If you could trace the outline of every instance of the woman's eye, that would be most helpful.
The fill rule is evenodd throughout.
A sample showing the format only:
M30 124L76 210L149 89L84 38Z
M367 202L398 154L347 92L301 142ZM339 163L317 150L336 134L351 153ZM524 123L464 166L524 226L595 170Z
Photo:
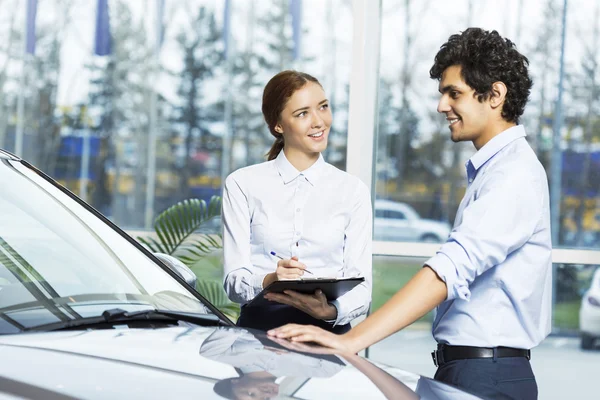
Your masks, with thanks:
M307 114L306 113L305 111L304 111L296 115L296 117L302 117Z
M320 108L324 109L328 109L329 107L329 105L327 104L325 104Z

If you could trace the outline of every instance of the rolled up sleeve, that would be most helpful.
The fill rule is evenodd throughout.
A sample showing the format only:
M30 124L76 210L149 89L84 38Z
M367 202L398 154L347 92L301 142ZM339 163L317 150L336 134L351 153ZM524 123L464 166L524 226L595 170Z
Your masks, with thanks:
M514 251L520 248L532 235L542 220L543 201L541 182L530 174L524 173L518 177L500 172L489 175L474 194L474 199L463 209L461 222L453 229L448 240L433 257L424 264L434 270L441 279L445 281L447 288L447 300L460 299L469 301L470 295L469 287L476 277L504 261Z
M359 276L366 278L363 282L336 300L331 302L337 309L338 315L334 325L346 324L367 312L370 306L372 293L372 209L369 189L360 181L358 186L358 192L355 197L356 201L351 213L349 221L345 231L344 258L344 277Z

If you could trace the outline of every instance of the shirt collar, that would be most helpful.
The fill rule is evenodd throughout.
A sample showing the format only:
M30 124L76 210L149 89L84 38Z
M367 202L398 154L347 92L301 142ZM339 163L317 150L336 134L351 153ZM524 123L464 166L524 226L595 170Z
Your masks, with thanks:
M275 160L275 165L280 176L281 176L285 185L296 179L299 175L303 175L312 186L316 185L319 179L322 175L322 169L326 164L322 155L320 153L318 160L311 166L307 169L301 172L296 169L287 159L283 151L281 151Z
M469 159L469 162L476 171L484 164L505 147L516 139L526 136L525 130L522 125L516 125L502 132L494 137Z

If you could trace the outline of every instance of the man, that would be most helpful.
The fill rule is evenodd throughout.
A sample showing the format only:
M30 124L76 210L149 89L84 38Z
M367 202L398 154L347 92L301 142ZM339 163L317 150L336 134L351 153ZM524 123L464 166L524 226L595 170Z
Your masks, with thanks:
M435 379L463 388L481 397L529 399L537 399L537 385L529 362L530 349L538 345L550 332L551 312L551 242L548 187L545 171L525 139L525 129L518 124L528 98L532 82L528 75L528 60L517 51L514 44L494 31L470 28L460 34L452 35L436 55L430 76L439 81L440 100L437 111L446 115L453 142L471 141L478 152L466 163L468 187L458 210L453 229L447 241L419 272L382 307L348 333L338 336L307 326L287 325L269 332L274 336L300 341L312 341L346 352L357 352L407 326L437 306L433 332L439 348L432 354L438 368Z

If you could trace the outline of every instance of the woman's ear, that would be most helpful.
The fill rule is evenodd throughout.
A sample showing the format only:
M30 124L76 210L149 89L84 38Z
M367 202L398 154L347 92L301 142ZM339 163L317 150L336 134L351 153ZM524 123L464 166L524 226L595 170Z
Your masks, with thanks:
M275 124L274 130L277 132L281 134L283 134L283 129L279 123L276 126Z
M499 81L492 84L492 87L490 101L490 105L494 108L501 106L504 102L507 92L507 87L503 82Z

